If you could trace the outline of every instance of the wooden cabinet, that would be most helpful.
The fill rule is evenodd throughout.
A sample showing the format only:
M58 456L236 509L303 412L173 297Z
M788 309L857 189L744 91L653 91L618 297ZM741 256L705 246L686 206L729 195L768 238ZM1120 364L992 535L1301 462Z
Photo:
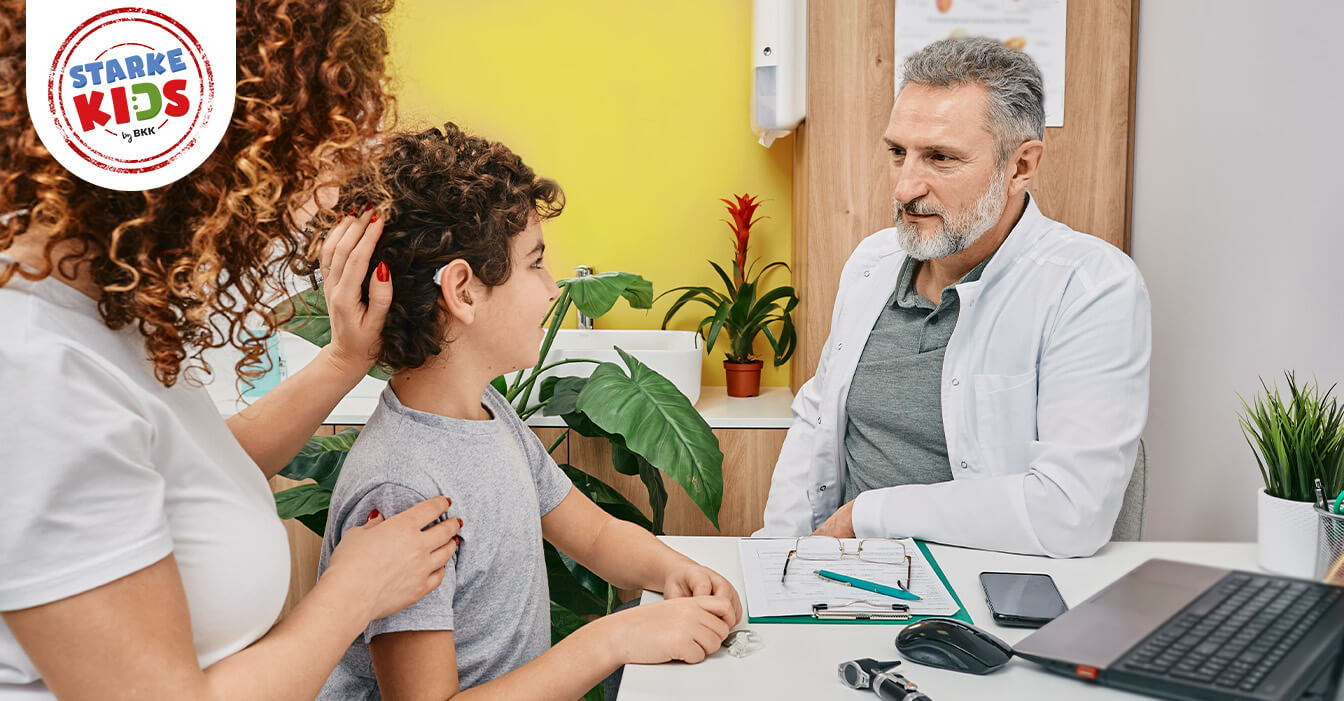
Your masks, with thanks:
M725 456L723 466L724 494L719 516L720 529L716 530L675 481L665 477L669 497L663 529L670 535L716 535L747 536L761 527L772 472L787 429L719 429L714 431ZM555 452L557 462L567 462L596 476L619 491L648 515L647 492L638 478L618 474L612 467L607 441L572 434ZM282 615L286 615L315 584L322 539L296 520L285 521L291 552L291 579L289 593ZM565 428L536 428L536 432L544 444L549 445ZM299 483L280 477L271 479L272 491L281 491ZM349 426L326 425L316 435L330 435Z

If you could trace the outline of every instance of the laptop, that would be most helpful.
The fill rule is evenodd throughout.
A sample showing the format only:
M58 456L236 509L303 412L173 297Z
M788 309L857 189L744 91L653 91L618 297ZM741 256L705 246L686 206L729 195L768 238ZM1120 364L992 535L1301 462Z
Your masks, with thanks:
M1344 588L1311 581L1151 558L1082 604L1064 613L1014 646L1015 654L1056 672L1095 683L1157 697L1173 699L1243 699L1261 701L1336 700L1344 668Z

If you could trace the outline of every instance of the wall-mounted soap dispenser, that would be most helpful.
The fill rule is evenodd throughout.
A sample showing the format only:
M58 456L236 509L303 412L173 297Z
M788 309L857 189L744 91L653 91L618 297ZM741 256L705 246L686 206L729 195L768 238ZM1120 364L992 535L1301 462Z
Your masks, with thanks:
M753 69L751 114L752 128L763 146L769 147L774 140L791 132L805 116L806 104L806 28L807 0L753 0Z

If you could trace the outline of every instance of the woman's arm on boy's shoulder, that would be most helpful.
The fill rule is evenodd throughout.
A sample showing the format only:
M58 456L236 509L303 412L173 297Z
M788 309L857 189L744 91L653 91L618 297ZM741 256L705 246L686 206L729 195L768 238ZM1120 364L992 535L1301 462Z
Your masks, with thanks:
M624 589L644 589L660 592L668 599L693 596L717 596L725 599L731 605L732 617L725 620L731 626L736 625L741 616L741 605L735 589L722 575L671 549L646 530L635 524L612 517L572 486L564 501L542 517L543 536L561 551L617 587Z
M677 659L696 664L718 648L731 627L724 621L733 613L728 604L717 596L676 599L622 611L584 625L543 654L520 667L489 682L461 692L453 631L406 631L378 635L370 642L370 653L383 701L474 701L525 701L579 698L625 663L655 664Z

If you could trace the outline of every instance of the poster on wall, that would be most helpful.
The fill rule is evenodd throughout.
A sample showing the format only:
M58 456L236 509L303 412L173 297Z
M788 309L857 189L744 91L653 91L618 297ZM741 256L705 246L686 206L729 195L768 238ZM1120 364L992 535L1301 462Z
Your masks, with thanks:
M1039 65L1044 78L1046 127L1063 126L1065 101L1065 53L1067 0L897 0L895 11L895 78L898 89L902 76L901 67L906 57L933 42L950 37L985 36L993 38L1016 50L1029 54Z

